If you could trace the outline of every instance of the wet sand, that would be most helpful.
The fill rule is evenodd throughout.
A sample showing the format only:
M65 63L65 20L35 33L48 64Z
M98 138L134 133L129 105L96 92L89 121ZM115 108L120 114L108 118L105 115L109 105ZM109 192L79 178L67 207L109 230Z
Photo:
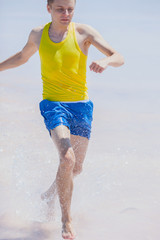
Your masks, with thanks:
M159 224L160 220L160 194L159 187L160 183L159 146L160 114L152 108L152 104L148 102L148 108L144 104L145 99L136 100L141 95L131 96L125 96L123 90L119 89L122 95L115 96L115 92L101 89L100 95L94 95L95 85L90 92L94 103L94 118L92 136L82 174L75 179L75 188L73 196L72 212L75 229L80 240L92 239L115 240L160 240ZM54 220L47 223L46 215L47 207L40 199L40 195L54 180L58 163L58 155L40 116L38 106L41 96L36 94L40 89L34 85L32 91L27 90L27 83L31 89L32 80L28 83L25 78L22 85L18 79L10 84L9 79L3 83L1 79L0 124L0 156L1 161L0 176L0 189L1 193L0 208L0 240L48 240L52 239L57 240L61 238L60 208L56 200Z

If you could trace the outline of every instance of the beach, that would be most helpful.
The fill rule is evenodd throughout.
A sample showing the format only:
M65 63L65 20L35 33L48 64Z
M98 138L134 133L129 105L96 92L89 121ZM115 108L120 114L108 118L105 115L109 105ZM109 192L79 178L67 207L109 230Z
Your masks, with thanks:
M160 115L151 108L142 106L146 101L141 100L138 106L135 100L131 108L127 109L128 104L133 100L130 93L128 99L125 95L125 105L123 97L116 95L116 91L123 93L124 90L117 87L111 91L112 87L102 88L100 93L94 94L98 87L94 81L91 93L92 99L94 103L94 119L92 129L92 136L84 165L83 173L75 179L75 186L72 209L74 222L79 239L83 239L90 238L95 240L99 237L112 240L144 239L158 240L160 235L159 229L160 211L160 201L159 185L160 181L159 148L158 136ZM60 217L60 209L57 201L55 207L55 213L52 221L49 223L46 217L47 205L41 201L40 194L45 191L54 180L58 164L58 156L55 148L51 140L40 115L38 103L40 95L36 98L33 92L37 92L40 86L29 91L24 86L31 86L31 80L16 80L10 84L9 79L4 82L1 81L1 102L0 107L1 113L1 135L0 139L1 145L0 151L1 157L1 177L0 181L1 187L0 228L1 228L0 235L1 239L42 239L59 239L61 226ZM105 104L103 99L108 91Z
M160 104L159 61L160 53L159 44L160 36L157 31L160 21L159 15L155 13L159 6L159 2L155 1L157 8L149 7L151 2L147 1L144 9L140 3L139 9L143 9L142 13L138 12L136 18L128 13L123 16L123 11L116 16L118 20L112 21L114 19L112 15L99 14L99 19L92 25L99 26L106 16L107 22L100 30L110 42L125 57L125 65L120 68L108 67L104 73L98 74L89 71L89 65L94 59L103 56L91 48L87 68L87 79L90 99L94 102L94 111L91 138L82 173L74 180L74 190L72 204L72 214L74 227L76 231L78 240L96 239L109 240L160 240L159 224L160 220L160 192L159 188L160 182L160 112L159 108ZM41 200L41 194L51 185L55 178L58 165L58 154L45 126L39 110L39 103L42 99L42 82L40 74L40 63L38 53L24 65L17 68L0 73L0 158L1 162L0 173L0 240L59 240L61 236L60 208L57 197L55 202L53 218L48 221L47 212L47 204ZM33 24L45 20L45 14L41 19L39 15L34 16L27 4L25 15L9 10L12 15L4 15L8 5L2 0L4 10L2 15L4 23L0 42L1 50L1 61L19 50L24 44L29 30ZM87 17L85 11L82 17L78 11L75 20L85 21ZM26 28L21 33L19 29L27 20ZM93 21L94 17L90 12L88 24ZM22 17L20 22L16 21L16 16ZM83 7L83 3L79 3L79 10ZM135 11L137 4L130 12ZM18 11L23 6L18 5ZM130 24L131 28L127 24L127 20ZM13 44L9 43L12 38ZM27 15L31 17L26 20ZM108 22L112 22L111 27Z

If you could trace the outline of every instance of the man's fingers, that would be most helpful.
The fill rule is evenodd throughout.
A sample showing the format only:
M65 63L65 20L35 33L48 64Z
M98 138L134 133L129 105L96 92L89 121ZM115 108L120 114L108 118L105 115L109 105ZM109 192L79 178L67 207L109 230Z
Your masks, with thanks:
M94 70L93 69L95 65L95 63L92 63L90 66L90 70Z
M90 65L90 70L96 72L96 73L100 73L104 71L104 68L100 66L94 62Z
M104 68L101 68L99 71L99 73L102 73L104 70Z
M97 64L93 62L90 66L90 70L96 72L98 69L98 65Z

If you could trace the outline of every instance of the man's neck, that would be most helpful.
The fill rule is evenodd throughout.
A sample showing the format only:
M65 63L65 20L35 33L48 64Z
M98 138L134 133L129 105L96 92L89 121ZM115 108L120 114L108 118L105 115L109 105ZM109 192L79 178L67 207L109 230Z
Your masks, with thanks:
M50 33L53 34L53 33L58 36L61 35L63 35L66 31L67 33L68 29L69 25L56 24L58 23L55 22L53 20L50 26Z

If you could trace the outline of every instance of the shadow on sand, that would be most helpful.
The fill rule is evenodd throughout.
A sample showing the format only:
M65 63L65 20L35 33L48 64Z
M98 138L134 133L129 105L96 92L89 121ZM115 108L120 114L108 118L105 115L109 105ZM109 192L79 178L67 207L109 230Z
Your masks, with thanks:
M53 222L47 223L33 222L25 221L19 218L12 215L13 216L6 214L8 215L4 214L6 215L0 216L0 240L43 240L48 239L46 240L54 239L56 240L58 235L57 234L59 231L59 229L55 228Z

